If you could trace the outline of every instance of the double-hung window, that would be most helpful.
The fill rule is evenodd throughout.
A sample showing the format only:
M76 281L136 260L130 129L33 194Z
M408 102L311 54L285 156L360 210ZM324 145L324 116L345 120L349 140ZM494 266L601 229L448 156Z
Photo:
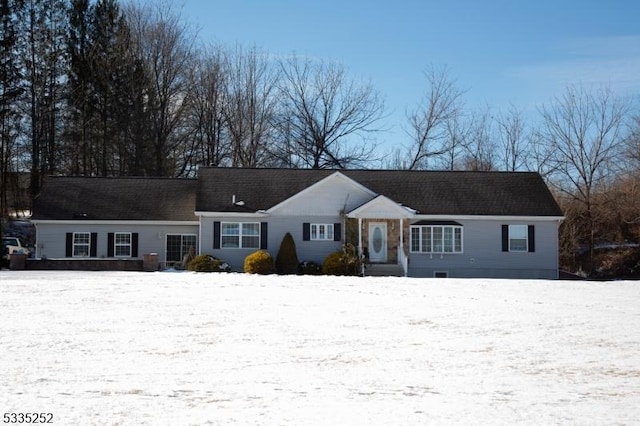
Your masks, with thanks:
M310 224L310 240L329 241L334 241L334 224Z
M502 252L512 252L521 253L528 252L530 253L535 252L535 238L536 234L534 225L512 224L509 225L505 224L502 227Z
M260 223L255 222L222 222L220 227L221 243L221 248L249 248L256 249L260 248Z
M73 232L73 257L89 257L90 255L91 234L88 232Z
M509 252L527 252L529 247L528 240L528 225L509 225Z
M114 235L114 253L116 257L131 257L132 240L130 232L115 232Z
M411 231L411 243L410 241L411 252L418 253L433 253L437 254L450 253L462 253L463 249L462 236L463 235L462 226L452 225L414 225L410 227Z

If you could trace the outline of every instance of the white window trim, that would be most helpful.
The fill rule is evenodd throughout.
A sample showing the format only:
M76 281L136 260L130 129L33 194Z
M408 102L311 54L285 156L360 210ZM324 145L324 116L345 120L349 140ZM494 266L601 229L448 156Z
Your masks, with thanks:
M225 250L244 249L260 249L261 233L261 226L260 222L220 222L220 248ZM243 247L243 231L244 225L250 225L252 224L257 226L258 231L257 235L245 235L252 237L257 237L257 246ZM224 225L228 225L231 224L235 224L239 225L239 231L238 235L225 234L223 233ZM225 247L223 243L223 237L238 237L238 247Z
M511 225L508 225L508 246L509 252L518 253L527 253L529 250L528 225L515 224ZM525 245L524 243L524 249L516 249L512 248L512 227L520 227L525 229L524 236Z
M463 226L451 225L411 225L409 235L410 241L409 243L410 253L423 254L436 254L440 255L449 254L464 254L464 233ZM423 244L422 243L423 235L422 228L427 228L425 227L431 228L431 242L433 242L434 228L442 228L442 245L443 249L440 251L434 251L432 246L432 251L423 251L422 248ZM452 228L452 251L444 251L444 228ZM418 250L413 250L413 229L418 229L419 233ZM456 229L460 229L460 250L456 252L456 242L455 237L456 233Z
M113 251L114 257L119 258L130 258L132 253L132 243L133 245L132 236L132 232L114 232L113 241ZM129 244L118 244L117 242L118 238L116 237L119 235L129 235ZM128 247L128 255L118 255L118 247Z
M91 256L91 232L73 232L72 241L72 257L87 258ZM88 243L76 243L76 235L88 235ZM76 247L84 247L87 246L87 255L76 255Z
M310 241L333 241L335 233L334 224L332 223L311 223L310 226ZM324 238L320 238L320 226L325 228ZM314 227L316 231L314 238Z

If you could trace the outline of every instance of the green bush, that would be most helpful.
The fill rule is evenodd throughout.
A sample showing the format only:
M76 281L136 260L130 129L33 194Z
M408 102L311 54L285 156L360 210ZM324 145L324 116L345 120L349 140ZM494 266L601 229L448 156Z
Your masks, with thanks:
M200 255L195 257L187 264L187 268L189 271L202 272L212 272L229 271L230 269L229 265L225 262L212 256L208 255Z
M244 261L244 272L252 274L269 274L274 273L275 270L273 258L269 252L265 250L259 250L247 256Z
M297 273L298 263L298 259L294 240L291 234L288 231L283 238L276 259L275 264L276 270L278 274L293 274Z
M298 274L307 275L322 275L322 266L315 262L311 261L302 261L298 266Z
M324 260L322 269L324 274L329 275L343 275L356 276L361 274L361 260L357 253L357 249L351 244L344 244L341 252L330 253Z

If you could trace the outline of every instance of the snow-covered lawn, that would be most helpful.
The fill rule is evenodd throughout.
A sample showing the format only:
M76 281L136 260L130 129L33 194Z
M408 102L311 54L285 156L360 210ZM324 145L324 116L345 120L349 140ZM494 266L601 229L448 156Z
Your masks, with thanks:
M228 274L0 271L0 417L5 413L51 412L57 425L222 424L335 424L637 424L640 418L640 282L589 282L376 278L283 277Z

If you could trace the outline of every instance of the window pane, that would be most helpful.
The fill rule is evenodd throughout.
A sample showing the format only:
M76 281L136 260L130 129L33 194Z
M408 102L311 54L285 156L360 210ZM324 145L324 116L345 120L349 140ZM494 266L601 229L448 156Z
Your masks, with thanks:
M414 252L419 252L420 250L420 228L416 227L411 227L411 251Z
M174 262L181 261L182 257L180 248L181 248L181 235L167 235L166 240L166 262Z
M130 244L130 240L131 234L129 233L116 233L115 236L115 244Z
M242 226L242 234L245 235L259 235L259 224L257 223L243 223Z
M221 234L224 235L239 235L240 233L240 224L238 223L222 223L221 226Z
M433 252L437 253L441 253L443 250L443 231L442 227L434 227L432 228L433 236Z
M311 239L314 240L318 238L318 226L314 224L312 224L311 227Z
M74 244L89 244L90 238L90 234L88 233L75 233L74 236Z
M423 227L422 230L422 251L428 253L432 252L432 228L430 227Z
M195 255L196 249L196 236L194 235L185 235L183 236L182 237L182 256L184 256L184 254L188 253L192 250Z
M259 237L257 236L243 236L242 239L242 247L245 248L259 248Z
M88 257L89 255L89 247L86 245L77 245L75 246L74 247L74 251L73 256L80 257Z
M453 251L453 228L451 227L444 227L443 230L443 234L444 252L448 252L449 253Z
M222 236L221 241L221 247L224 248L239 248L239 244L240 238L239 236Z
M462 229L460 228L455 228L455 232L454 249L455 252L462 252Z
M328 240L333 240L334 238L334 229L333 224L328 224L327 226L326 224L327 230L326 234Z

